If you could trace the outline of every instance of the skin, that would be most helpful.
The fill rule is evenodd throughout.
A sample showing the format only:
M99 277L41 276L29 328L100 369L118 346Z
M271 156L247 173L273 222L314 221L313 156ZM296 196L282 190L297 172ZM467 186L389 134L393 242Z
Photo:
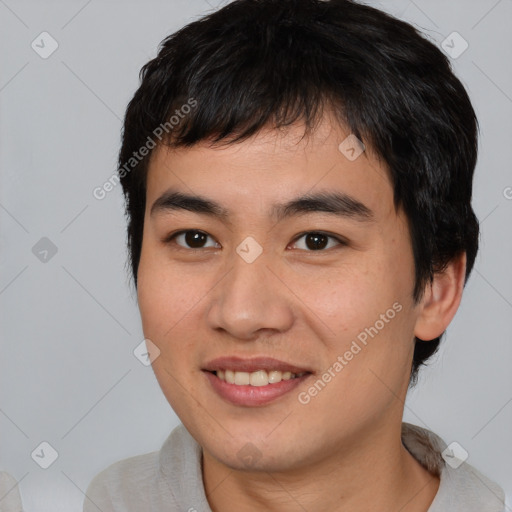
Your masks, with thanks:
M152 366L165 396L187 429L203 448L203 479L208 500L213 512L228 512L236 502L238 512L259 510L324 512L349 511L415 512L427 511L438 489L440 480L426 471L401 445L400 430L414 347L414 336L429 340L443 333L459 306L464 280L465 256L458 257L427 287L421 303L413 303L414 263L407 220L403 212L394 210L392 186L387 168L368 148L355 162L347 159L337 147L350 133L326 116L307 138L301 125L278 131L267 129L242 143L221 147L204 142L189 148L157 148L152 155L148 171L146 208L141 258L138 273L138 298L144 333L162 351ZM232 405L215 394L202 369L209 360L230 354L242 357L269 356L311 369L315 374L288 394L265 406L245 407ZM373 211L373 220L368 222L316 212L277 221L269 215L271 206L319 189L350 194ZM402 309L306 406L298 401L298 393L305 391L350 347L353 340L398 301ZM150 211L152 204L169 188L211 199L230 211L228 221L189 211ZM209 235L202 248L193 250L182 236L164 243L167 235L182 230L199 230ZM249 235L263 247L263 253L252 263L245 262L235 249ZM344 238L346 245L330 238L328 247L317 250L308 248L303 232L319 232ZM250 442L257 456L250 467L238 454Z

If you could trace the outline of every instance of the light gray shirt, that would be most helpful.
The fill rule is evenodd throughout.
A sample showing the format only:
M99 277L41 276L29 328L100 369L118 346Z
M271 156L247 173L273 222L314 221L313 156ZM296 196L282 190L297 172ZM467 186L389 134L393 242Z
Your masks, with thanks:
M0 512L22 512L22 505L18 487L18 483L9 473L1 471L0 474Z
M113 464L97 475L89 485L84 502L83 512L211 512L204 490L201 466L201 448L183 425L179 425L171 433L164 443L160 451L128 458ZM428 512L503 512L505 508L505 498L503 490L467 463L457 459L457 449L445 452L446 462L442 455L447 446L441 438L428 430L406 423L402 423L402 442L407 449L426 469L440 477L440 486Z

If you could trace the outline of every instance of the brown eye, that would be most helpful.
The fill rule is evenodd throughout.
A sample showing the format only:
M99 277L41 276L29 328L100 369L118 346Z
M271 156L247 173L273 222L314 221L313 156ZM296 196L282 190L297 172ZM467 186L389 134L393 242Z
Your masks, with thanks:
M208 234L198 230L186 230L177 233L168 238L168 242L175 240L177 244L181 247L192 249L201 249L207 247L217 247L216 242L213 242L213 245L204 245L210 237Z
M329 246L329 240L334 240L335 242L334 246L338 245L346 245L346 243L336 237L319 232L309 232L303 234L295 240L294 246L298 244L297 240L304 239L303 247L297 247L300 249L310 251L321 251L327 248L332 248L333 245Z
M314 250L323 249L327 246L329 237L322 234L312 233L306 235L305 241L308 248Z

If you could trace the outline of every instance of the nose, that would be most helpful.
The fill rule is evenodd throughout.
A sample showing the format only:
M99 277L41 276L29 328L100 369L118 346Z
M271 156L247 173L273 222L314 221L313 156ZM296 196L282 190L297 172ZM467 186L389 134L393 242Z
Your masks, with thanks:
M234 338L249 341L259 337L264 333L268 334L285 332L292 326L294 317L292 300L293 296L280 278L275 266L271 266L266 258L262 256L250 264L235 254L232 268L212 291L210 298L211 302L207 315L207 321L210 328L224 331Z

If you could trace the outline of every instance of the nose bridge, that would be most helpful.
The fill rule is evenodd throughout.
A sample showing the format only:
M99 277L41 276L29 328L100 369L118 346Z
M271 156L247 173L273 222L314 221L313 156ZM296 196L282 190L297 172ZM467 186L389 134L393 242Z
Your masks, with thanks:
M212 297L212 302L208 314L208 320L212 328L221 328L235 337L242 339L253 338L258 330L267 329L282 331L288 329L293 320L292 312L282 285L279 281L267 267L269 263L266 256L261 253L256 255L255 248L249 240L247 244L241 243L231 261L231 269L220 283Z

